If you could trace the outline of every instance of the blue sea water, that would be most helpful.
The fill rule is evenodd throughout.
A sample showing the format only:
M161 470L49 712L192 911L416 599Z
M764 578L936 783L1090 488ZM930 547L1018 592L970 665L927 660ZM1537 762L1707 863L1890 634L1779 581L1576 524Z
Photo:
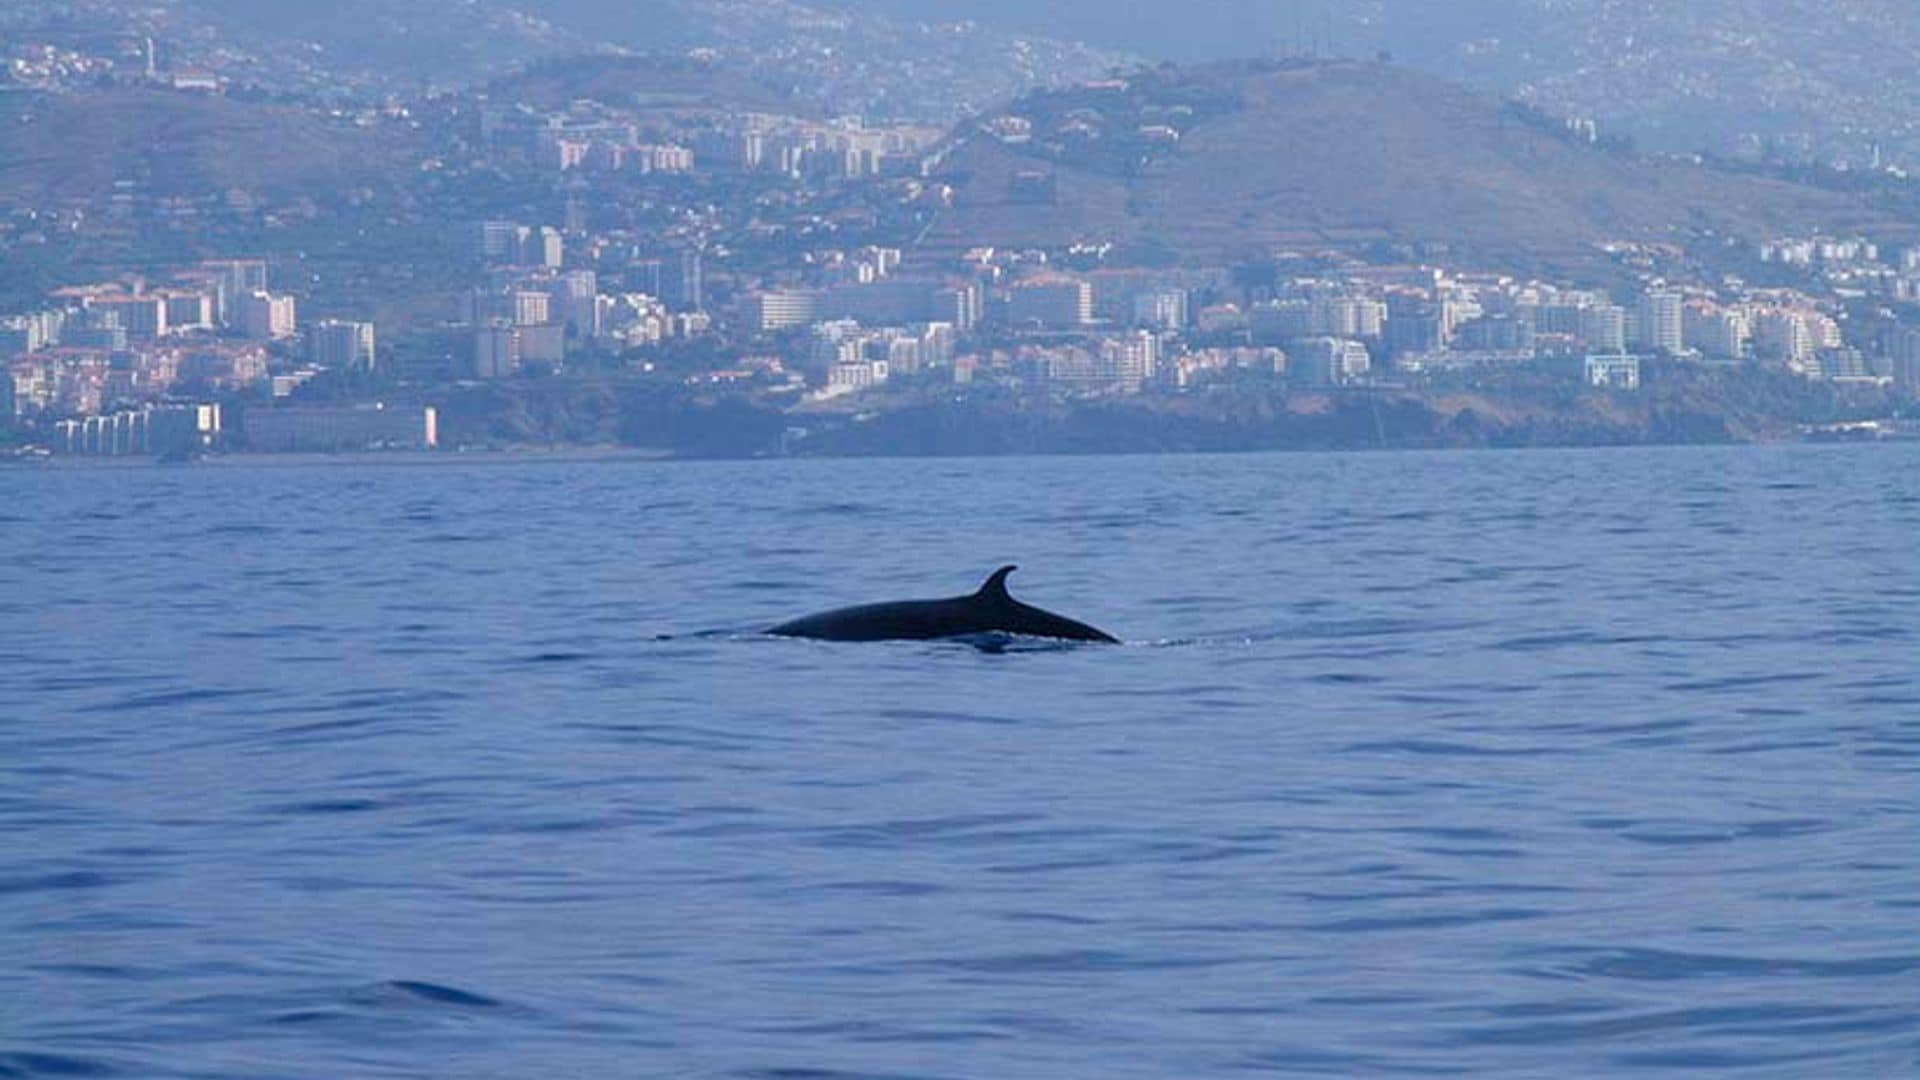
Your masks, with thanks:
M0 1076L935 1078L1180 1077L1284 1074L1890 1076L1920 1067L1920 446L943 461L353 463L15 470L0 473ZM758 636L772 621L847 602L969 591L1000 562L1020 562L1015 595L1112 630L1129 645L983 651L956 644L827 645Z

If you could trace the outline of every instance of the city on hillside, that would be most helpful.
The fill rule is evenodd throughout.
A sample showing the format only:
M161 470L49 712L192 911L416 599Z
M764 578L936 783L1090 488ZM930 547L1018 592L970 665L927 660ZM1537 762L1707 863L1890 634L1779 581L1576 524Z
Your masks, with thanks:
M0 434L14 457L455 449L584 444L737 454L1054 448L1052 443L924 436L960 424L1065 423L1099 446L1192 446L1195 424L1232 425L1245 445L1401 444L1910 435L1920 384L1920 232L1898 220L1769 219L1767 231L1628 229L1588 238L1570 258L1518 257L1507 247L1329 226L1210 252L1144 237L1095 212L1105 176L1126 178L1130 214L1159 175L1217 147L1248 103L1163 73L1111 71L963 118L835 112L701 54L537 59L508 77L456 89L332 86L308 68L275 84L147 33L49 34L7 43L0 78L17 145L39 145L53 161L161 129L136 163L42 177L24 165L1 169ZM1516 104L1497 112L1498 138L1638 169L1586 119L1558 121ZM1266 74L1357 62L1298 58L1254 70ZM1330 431L1326 417L1359 416L1357 432Z

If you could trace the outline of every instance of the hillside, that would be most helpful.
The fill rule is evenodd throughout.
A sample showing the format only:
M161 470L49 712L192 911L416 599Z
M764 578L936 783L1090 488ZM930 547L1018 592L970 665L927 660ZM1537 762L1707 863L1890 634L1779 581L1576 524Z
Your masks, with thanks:
M530 64L602 51L668 56L693 51L824 112L942 123L988 108L1037 86L1059 86L1096 75L1125 60L1118 54L1080 44L1000 31L964 17L938 22L896 18L884 10L859 15L795 0L338 0L324 5L302 0L88 0L107 14L103 20L148 28L195 63L274 90L328 94L349 87L362 101L391 93L417 93L423 84L478 86ZM46 9L55 23L64 17L59 0L9 0Z
M497 101L523 102L537 108L560 109L575 100L591 100L621 108L649 108L678 111L747 111L802 115L810 109L793 96L737 70L680 57L612 55L571 56L546 62L487 85L488 96Z
M1646 145L1679 152L1707 148L1723 153L1773 137L1783 155L1866 164L1877 144L1888 160L1920 166L1920 128L1912 106L1920 92L1920 23L1911 0L1299 0L1266 3L1232 0L1182 4L1116 4L1099 0L836 0L841 7L928 18L970 18L1014 29L1089 41L1161 59L1204 59L1317 53L1358 57L1385 51L1411 66L1566 114L1597 117L1604 130L1631 135Z
M1030 95L1012 109L1033 126L1031 142L1007 142L983 132L969 135L945 165L957 202L929 231L925 253L939 256L970 245L1049 246L1099 239L1188 258L1215 259L1285 245L1439 244L1493 261L1564 268L1591 260L1601 242L1678 240L1711 232L1747 237L1817 228L1878 231L1907 229L1845 196L1673 162L1648 160L1574 139L1552 122L1440 79L1383 64L1345 62L1320 64L1237 63L1152 70L1113 88ZM1156 141L1140 134L1148 126L1162 128Z
M260 77L271 82L277 69L313 63L349 78L386 81L412 89L421 79L462 83L542 57L559 55L591 48L593 37L556 26L504 4L464 0L330 0L326 3L294 3L257 0L175 0L182 6L181 23L261 57Z
M0 117L0 204L33 205L98 199L111 194L117 181L133 181L145 194L201 197L236 188L275 194L322 192L391 181L412 168L420 156L411 134L359 127L312 112L227 98L142 89L115 89L44 97Z

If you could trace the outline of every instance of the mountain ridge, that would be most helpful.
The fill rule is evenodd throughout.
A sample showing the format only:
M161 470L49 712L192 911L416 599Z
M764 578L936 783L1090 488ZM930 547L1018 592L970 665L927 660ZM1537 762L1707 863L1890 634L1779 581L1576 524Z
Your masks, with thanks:
M930 227L925 244L935 254L971 246L1053 247L1102 242L1168 250L1183 258L1217 260L1280 246L1448 245L1500 261L1558 267L1592 261L1609 242L1676 242L1709 234L1756 240L1772 232L1816 228L1883 233L1912 229L1857 198L1676 161L1645 158L1585 141L1549 118L1439 78L1378 62L1233 62L1149 68L1118 85L1027 95L1008 113L1032 128L1028 140L997 138L983 128L964 131L942 174L955 188L954 206ZM1192 101L1228 104L1194 110Z

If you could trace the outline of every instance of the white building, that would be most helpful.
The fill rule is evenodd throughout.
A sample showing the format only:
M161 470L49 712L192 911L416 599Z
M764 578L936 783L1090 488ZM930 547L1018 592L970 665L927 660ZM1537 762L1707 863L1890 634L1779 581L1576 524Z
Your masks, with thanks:
M376 404L370 406L253 408L246 411L243 427L248 448L260 452L295 452L326 453L375 449L431 449L437 446L437 412L432 406L391 406Z
M238 306L239 312L238 324L243 335L249 339L259 341L281 340L293 337L298 333L296 300L291 296L277 295L261 290L256 290L241 298Z
M136 410L97 415L62 421L55 425L53 448L62 453L87 456L116 456L159 455L194 452L208 447L221 433L221 410L218 404L173 406L149 406Z
M1124 336L1102 340L1100 351L1102 374L1129 392L1138 392L1144 384L1157 375L1160 349L1159 337L1148 331L1142 330Z
M1634 391L1640 388L1640 359L1634 356L1616 355L1610 356L1594 355L1586 358L1584 365L1584 379L1589 386L1611 389Z
M884 361L852 360L834 364L828 373L827 394L832 396L869 389L887 381L889 374L889 365Z
M775 290L753 294L747 300L747 319L750 326L761 332L771 332L815 322L820 306L820 293L803 290Z
M214 292L188 289L169 289L156 293L166 305L166 319L170 334L211 330L215 324L216 305Z

